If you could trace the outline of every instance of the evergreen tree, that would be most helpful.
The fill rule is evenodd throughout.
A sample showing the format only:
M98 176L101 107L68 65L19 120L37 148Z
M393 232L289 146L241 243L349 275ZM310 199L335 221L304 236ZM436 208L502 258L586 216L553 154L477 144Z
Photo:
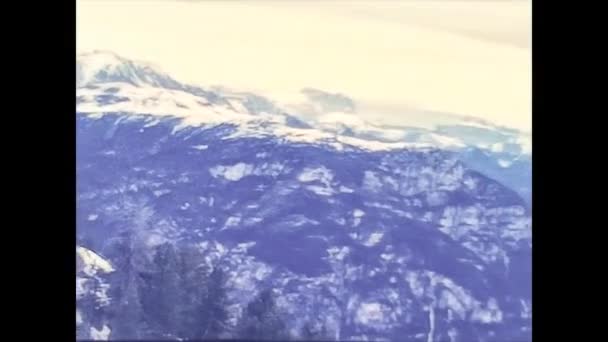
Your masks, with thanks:
M76 327L76 339L79 340L86 340L90 339L90 333L89 335L90 329L90 325L85 321Z
M144 317L143 310L140 300L139 287L141 286L138 281L137 275L132 273L127 277L131 278L125 283L125 287L122 291L120 299L117 304L112 326L112 334L114 338L123 339L141 339L147 335L148 328L146 324L143 320Z
M270 290L264 290L252 301L248 304L239 323L239 334L242 338L249 339L264 339L268 340L277 339L284 339L288 337L285 324L280 317L276 306L274 293Z
M180 249L180 265L179 270L181 282L181 303L179 309L179 336L188 339L198 339L217 338L227 330L228 313L227 308L226 276L224 271L216 266L210 273L201 250L195 246L185 246Z
M108 241L103 251L104 253L109 259L114 268L122 272L129 272L134 268L133 261L134 248L133 233L129 230L123 230L118 235L118 236Z
M176 336L178 329L179 313L178 309L179 297L180 278L178 272L178 264L177 255L172 244L167 243L157 246L153 261L154 270L147 274L142 274L145 279L143 288L142 301L145 320L151 327L151 335L147 338L163 339L169 337Z
M113 339L138 339L143 337L143 333L146 329L143 323L143 311L140 301L140 284L138 280L137 272L134 263L134 255L135 251L132 231L127 228L119 232L118 236L108 241L104 249L104 253L109 259L116 271L107 275L108 280L111 285L109 295L112 300L112 304L108 308L108 314L112 330L111 335Z
M301 333L301 339L308 341L328 341L333 340L328 331L325 324L320 324L314 325L310 322L306 322L302 328Z
M144 311L142 305L142 294L144 287L138 271L138 266L135 260L142 257L135 254L142 254L142 249L137 249L134 239L134 233L130 230L126 229L121 232L118 237L113 239L108 242L105 249L105 253L110 259L116 271L108 275L108 279L111 284L110 291L110 295L113 304L109 306L110 324L112 329L111 336L114 339L141 339L147 336L148 326L144 319Z
M196 339L201 338L201 322L205 320L201 317L207 295L208 279L208 275L209 271L204 259L201 251L195 246L185 246L180 249L179 264L180 262L179 272L181 281L180 286L179 324L178 332L180 337L188 339Z
M202 321L200 335L203 338L218 338L222 333L226 331L228 317L229 319L227 308L228 304L226 288L226 274L220 267L216 267L210 275L207 288L204 299L200 308Z

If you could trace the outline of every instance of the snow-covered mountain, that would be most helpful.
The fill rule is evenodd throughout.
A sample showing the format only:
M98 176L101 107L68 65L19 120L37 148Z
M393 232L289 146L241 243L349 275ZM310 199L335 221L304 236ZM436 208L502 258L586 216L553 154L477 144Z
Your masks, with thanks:
M288 125L289 112L309 125L299 124L312 130L306 133L312 136L322 131L344 136L353 136L359 139L369 141L407 142L443 148L475 147L495 152L502 152L528 156L531 152L531 137L527 134L516 130L499 127L479 119L431 113L422 118L419 113L403 113L403 124L390 126L368 122L357 116L356 102L342 94L333 94L310 88L302 89L303 102L288 103L271 100L259 95L216 87L205 90L199 87L180 83L150 64L132 61L107 51L96 51L79 55L77 61L78 113L126 112L176 116L191 119L193 124L213 123L219 119L207 115L210 111L221 115L234 114L223 121L244 124L261 115L272 123ZM386 148L401 148L401 144ZM321 133L319 137L310 137L321 139L325 136Z
M137 62L126 59L114 53L107 51L94 51L87 53L83 53L77 56L77 87L79 88L90 84L120 82L129 84L139 87L159 87L169 89L182 90L183 86L179 83L163 72L158 67L148 63L139 61Z
M121 290L109 296L108 310L79 309L80 321L92 322L90 316L97 315L85 338L99 336L114 339L134 338L112 327L119 323L112 313L112 304L138 297L132 278L149 271L153 248L168 243L177 247L197 245L208 267L226 270L230 314L227 335L233 334L247 304L264 289L273 289L278 295L277 302L292 338L302 337L300 330L310 322L325 327L330 337L341 340L486 341L530 341L531 275L531 234L529 200L530 148L527 134L466 119L432 127L388 126L360 119L355 101L313 89L303 91L316 115L299 114L294 107L251 93L183 85L149 65L133 62L106 51L78 56L77 122L78 236L85 248L76 251L84 263L80 271L82 278L99 276L93 270L106 270L98 282ZM124 263L124 250L137 251L140 258ZM128 248L117 249L116 241L130 235ZM108 258L93 257L94 251Z
M341 94L333 94L310 88L302 89L302 100L274 101L260 95L217 87L202 88L180 83L150 64L132 61L107 51L96 51L79 55L77 59L78 88L77 93L77 112L97 116L107 113L128 113L175 117L180 118L185 126L196 126L225 123L238 126L235 136L274 136L295 143L313 143L330 145L337 149L360 148L371 150L386 150L406 148L438 148L460 152L473 168L489 175L516 190L529 204L531 199L531 169L531 135L516 130L500 127L478 119L438 113L404 113L401 125L389 125L363 120L355 101Z

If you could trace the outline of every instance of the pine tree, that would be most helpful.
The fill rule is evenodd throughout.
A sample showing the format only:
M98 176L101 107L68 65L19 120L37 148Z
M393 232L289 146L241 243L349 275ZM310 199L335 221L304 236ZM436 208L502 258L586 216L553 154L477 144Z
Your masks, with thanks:
M180 278L178 272L178 264L177 255L172 244L166 243L157 247L156 252L153 259L154 267L153 271L147 274L142 274L145 278L143 289L142 299L145 319L151 328L151 334L148 338L162 339L177 335L179 317L178 313Z
M330 335L325 325L326 324L320 324L314 325L310 322L306 322L302 328L301 333L301 339L307 341L329 341L334 339L330 337Z
M226 274L220 267L216 267L210 273L201 250L196 246L183 246L180 250L179 271L181 282L181 288L179 314L179 336L188 339L202 339L217 338L227 330L228 313L227 308L228 304L226 288Z
M284 339L288 337L285 324L280 317L276 306L274 293L270 290L264 290L252 301L247 306L239 324L239 334L242 338L249 339Z
M216 267L210 275L207 288L204 299L200 308L202 321L200 335L203 338L218 338L222 333L226 331L228 316L227 308L228 304L226 288L226 275L220 267Z
M186 339L196 339L201 338L201 312L207 297L208 277L209 271L204 259L201 251L195 246L185 246L180 249L180 253L179 261L180 265L179 272L181 281L180 286L180 301L178 314L179 316L179 336Z
M89 334L90 330L90 326L87 321L83 321L76 329L76 339L79 340L86 340L90 339L90 335Z
M138 258L137 253L141 254L141 249L137 249L135 242L133 231L129 229L124 229L119 233L117 237L108 241L104 249L104 254L108 256L116 271L108 274L108 280L111 285L110 290L110 296L112 299L112 303L108 308L108 313L110 321L109 325L112 329L111 336L114 339L137 339L144 338L148 329L144 319L144 314L141 302L142 282L137 270L136 259Z
M117 304L115 314L112 325L112 334L114 338L123 339L140 339L146 336L148 328L143 319L144 317L143 310L140 299L139 289L141 285L133 272L127 276L130 278L125 282L125 287L122 291L120 300Z
M134 260L133 256L135 252L133 233L129 230L124 230L119 233L117 237L109 240L104 249L104 253L119 272L124 273L128 273L134 268L133 261Z

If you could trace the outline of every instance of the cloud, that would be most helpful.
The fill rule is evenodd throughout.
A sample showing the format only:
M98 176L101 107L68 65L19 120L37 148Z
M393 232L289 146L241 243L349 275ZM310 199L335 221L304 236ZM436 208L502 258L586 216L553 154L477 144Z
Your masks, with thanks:
M470 2L468 6L448 6L446 2L422 2L418 1L370 3L363 2L235 1L82 1L78 3L77 33L79 50L107 49L135 59L148 60L160 65L177 79L200 84L217 84L287 96L307 87L348 95L358 103L372 103L393 108L422 108L426 110L457 113L481 117L507 126L529 129L531 118L531 52L526 47L528 7L497 1L493 7L485 2Z
M344 12L363 18L411 25L465 35L477 39L502 44L509 44L522 48L530 48L531 36L531 2L527 0L513 0L465 1L460 0L448 1L443 0L439 3L431 1L382 2L376 3L361 2L356 6L345 8Z

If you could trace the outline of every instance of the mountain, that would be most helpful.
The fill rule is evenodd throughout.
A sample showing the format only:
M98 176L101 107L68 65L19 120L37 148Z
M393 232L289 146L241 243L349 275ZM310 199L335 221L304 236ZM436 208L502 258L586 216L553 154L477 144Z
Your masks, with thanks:
M373 150L384 150L411 147L423 147L447 149L461 153L461 158L478 171L487 174L517 191L531 205L531 136L526 133L494 125L483 120L442 113L403 113L402 125L390 125L371 122L361 119L364 109L359 109L355 101L342 94L335 94L312 88L303 88L301 101L294 100L290 102L274 101L260 95L217 87L206 89L191 85L181 84L153 65L129 60L110 52L95 51L79 55L77 59L78 88L77 112L95 115L111 112L118 112L178 117L187 125L198 125L228 123L240 127L235 134L246 136L275 136L295 142L311 142L334 145L337 149L351 146Z
M531 211L518 185L528 186L525 174L509 173L512 167L528 172L527 151L521 148L520 133L491 126L451 125L433 128L387 127L358 119L353 112L328 112L313 120L259 95L216 88L208 90L178 83L158 70L106 53L95 53L78 64L82 76L77 91L77 231L82 255L98 255L86 258L79 277L107 287L108 305L99 309L83 300L100 291L78 297L80 321L90 325L87 338L132 339L140 331L163 332L164 339L180 338L147 307L145 293L156 291L154 274L171 260L192 261L208 270L222 270L226 275L225 283L227 316L224 335L239 338L239 326L258 296L271 289L287 335L296 340L312 326L323 327L324 339L348 340L435 341L527 341L531 339ZM167 298L180 298L187 287L167 285ZM195 250L189 257L171 257L166 248L182 251ZM176 279L191 279L188 272L177 273ZM167 257L159 259L159 247ZM340 96L341 104L351 103ZM318 92L307 90L322 100Z

